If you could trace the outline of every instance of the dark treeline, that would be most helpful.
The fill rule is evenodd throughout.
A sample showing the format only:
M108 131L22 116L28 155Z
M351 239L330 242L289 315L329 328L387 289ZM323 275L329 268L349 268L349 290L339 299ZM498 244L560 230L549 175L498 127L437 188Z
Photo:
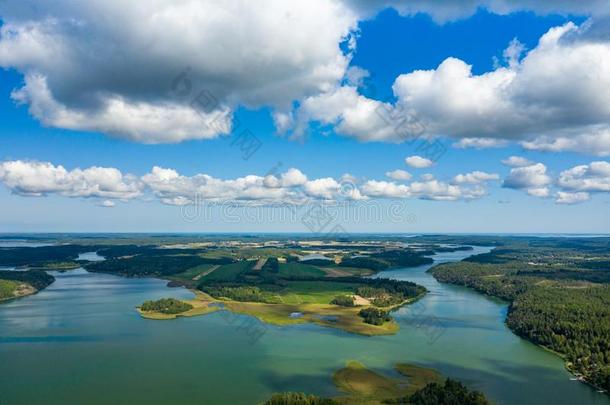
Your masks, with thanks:
M357 293L366 298L372 298L372 303L377 306L382 306L382 307L394 305L404 302L406 300L416 298L427 292L426 288L412 282L387 279L380 278L378 279L360 279L361 284L363 281L366 286L358 288Z
M367 257L355 257L353 258L347 258L343 259L339 265L341 267L351 267L371 269L377 272L385 270L389 267L389 264L383 261Z
M0 271L0 279L4 280L8 280L21 282L29 284L38 290L42 290L54 282L55 278L44 271L40 270L18 271L10 271Z
M196 248L168 248L160 247L157 245L141 245L132 244L128 245L120 245L104 246L96 250L98 254L108 259L127 257L141 255L163 256L172 255L197 255L206 252L206 249ZM229 258L225 258L225 263L229 263L233 260Z
M90 263L85 266L88 271L110 273L125 276L165 276L179 273L187 269L203 264L208 263L208 259L203 259L198 256L156 256L142 255L126 259L111 259L103 261Z
M279 273L279 262L277 258L275 257L269 257L261 269L262 273L268 273L275 274Z
M516 276L534 277L538 277L546 279L559 280L586 281L597 283L610 283L610 271L586 270L567 270L545 271L537 271L525 270L516 272ZM606 268L610 270L610 267Z
M371 269L377 272L385 270L392 267L414 267L433 263L433 259L424 255L433 255L435 251L419 251L408 249L394 249L385 251L373 253L365 257L358 257L344 258L338 266L349 267L366 268Z
M116 258L103 261L87 263L86 267L87 271L117 274L124 276L166 276L176 274L197 266L204 264L226 264L231 259L223 258L206 258L196 255L172 255L170 251L157 250L153 253L149 252L128 258Z
M147 260L142 257L157 258L171 256L194 256L205 251L201 249L166 249L153 245L78 245L59 245L35 247L22 247L0 248L0 266L16 266L45 267L48 263L65 262L71 262L77 260L79 254L94 251L109 260L105 262L99 262L91 266L94 271L100 271L107 266L109 272L113 273L117 272L126 275L130 272L134 275L138 275L141 262ZM230 258L200 258L200 263L221 264L227 264L234 261ZM113 259L123 258L121 264L123 271L116 271L116 264ZM133 267L128 261L137 257L141 258L139 263L133 262ZM144 271L147 275L149 272Z
M79 254L95 250L93 246L69 245L56 245L52 246L30 247L0 248L0 266L40 266L47 262L66 261L75 260Z
M337 296L330 302L331 304L346 307L353 307L355 306L354 297L346 295L339 295L341 296Z
M430 255L434 253L434 251L419 251L404 249L398 250L389 250L371 255L373 257L385 261L392 267L414 267L426 264L432 264L434 259L423 255Z
M490 405L490 403L483 394L477 391L470 391L468 388L458 381L447 379L444 384L432 383L417 391L409 397L399 400L399 402L389 402L391 403L402 404L425 405Z
M236 301L247 302L265 302L265 298L260 288L256 286L232 286L234 287L217 285L201 285L200 290L217 299L224 298Z
M507 256L512 254L517 253L517 250L505 248L497 248L488 253L480 254L471 256L462 260L465 262L486 263L491 264L500 264L505 263L513 259Z
M157 246L153 245L142 245L144 246L130 244L132 245L118 245L108 246L101 248L96 252L107 259L112 259L122 257L131 256L148 253L157 250Z
M315 266L327 266L336 265L334 261L333 260L325 259L309 259L307 260L301 260L300 263Z
M277 393L273 395L270 399L266 401L263 405L338 405L339 403L331 399L322 398L312 395L308 395L303 393L287 392L285 393Z
M433 276L438 280L442 282L460 285L472 288L484 294L491 295L508 300L512 300L518 295L524 292L534 283L540 279L516 277L504 267L504 272L499 271L497 267L487 264L484 265L462 261L463 262L441 264L431 269Z

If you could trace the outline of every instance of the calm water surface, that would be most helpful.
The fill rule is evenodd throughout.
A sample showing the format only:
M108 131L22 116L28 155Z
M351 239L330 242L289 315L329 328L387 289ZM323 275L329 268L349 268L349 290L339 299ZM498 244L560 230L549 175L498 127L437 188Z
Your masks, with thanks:
M77 258L77 260L96 261L102 261L106 259L102 256L98 255L97 252L87 252L83 253L80 253Z
M241 316L234 320L218 313L207 316L166 321L142 320L133 308L144 300L170 296L187 299L193 295L186 290L166 287L164 281L153 279L129 279L78 270L64 273L53 273L57 281L39 294L0 305L0 404L131 404L135 402L153 404L256 404L278 390L304 391L326 395L337 395L330 378L332 372L353 358L383 372L391 373L390 368L395 362L409 362L437 368L447 376L458 378L484 392L498 404L609 404L609 399L585 385L571 381L559 358L513 335L505 326L506 304L462 288L437 283L426 271L429 266L383 272L384 277L411 280L426 286L431 292L417 303L399 310L395 316L402 326L398 335L369 338L311 325L277 327L258 324L266 332L255 344L240 325L253 318ZM436 255L437 262L458 260L474 252L457 252ZM488 250L478 247L474 254Z

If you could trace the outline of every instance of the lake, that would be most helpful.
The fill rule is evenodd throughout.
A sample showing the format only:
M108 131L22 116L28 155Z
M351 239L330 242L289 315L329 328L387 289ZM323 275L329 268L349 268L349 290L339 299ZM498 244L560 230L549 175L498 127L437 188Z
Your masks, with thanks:
M264 400L274 391L303 391L325 395L337 395L331 380L331 373L353 358L379 371L391 373L393 363L406 362L436 368L447 376L456 378L481 391L498 404L610 404L610 399L583 384L571 380L560 358L514 335L503 323L507 309L506 303L463 288L437 283L426 271L430 266L386 271L377 276L415 281L431 290L423 299L394 313L402 328L396 336L364 337L314 325L278 327L263 324L246 316L229 317L221 313L169 321L153 321L140 318L134 307L145 300L166 297L187 298L193 295L183 288L168 288L165 281L154 279L130 279L78 270L53 274L57 280L50 287L36 295L0 305L0 404L57 404L76 403L99 404L167 403L194 404L254 404ZM486 252L489 248L476 248L474 252L442 253L434 257L437 262L459 260L471 254ZM244 326L253 322L265 333L255 342Z

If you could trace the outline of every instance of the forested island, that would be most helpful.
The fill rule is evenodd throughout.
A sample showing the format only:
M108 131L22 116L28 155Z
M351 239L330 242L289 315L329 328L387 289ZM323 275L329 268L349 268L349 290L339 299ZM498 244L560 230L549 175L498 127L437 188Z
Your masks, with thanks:
M180 314L193 309L193 306L188 303L172 298L166 298L153 301L146 301L141 305L140 309L145 312L150 312L152 311L170 315Z
M604 238L596 239L555 240L530 238L521 240L514 240L486 254L469 257L461 262L438 265L430 270L439 281L471 287L480 292L507 300L510 304L506 322L513 332L559 354L565 358L567 368L581 379L605 391L610 391L610 279L609 240Z

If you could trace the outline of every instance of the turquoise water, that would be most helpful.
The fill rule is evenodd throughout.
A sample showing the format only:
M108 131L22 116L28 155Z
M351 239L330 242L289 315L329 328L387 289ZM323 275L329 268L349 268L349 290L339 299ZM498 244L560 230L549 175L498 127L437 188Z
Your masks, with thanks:
M384 272L383 276L415 281L427 287L431 292L420 301L394 313L402 328L396 336L365 337L312 325L277 327L266 325L246 316L229 316L225 313L166 321L141 320L133 307L147 299L171 296L185 299L193 294L183 289L167 288L164 281L153 279L129 279L78 270L64 273L54 273L57 281L39 294L0 305L0 404L131 404L135 403L162 404L254 404L281 390L305 391L326 395L336 395L330 376L348 360L355 359L388 374L394 362L408 362L433 367L482 391L498 404L609 404L609 399L581 383L570 381L561 359L513 335L503 323L507 308L506 304L462 288L437 283L426 271L430 266ZM473 252L437 254L436 261L459 260ZM256 340L253 331L263 336Z

